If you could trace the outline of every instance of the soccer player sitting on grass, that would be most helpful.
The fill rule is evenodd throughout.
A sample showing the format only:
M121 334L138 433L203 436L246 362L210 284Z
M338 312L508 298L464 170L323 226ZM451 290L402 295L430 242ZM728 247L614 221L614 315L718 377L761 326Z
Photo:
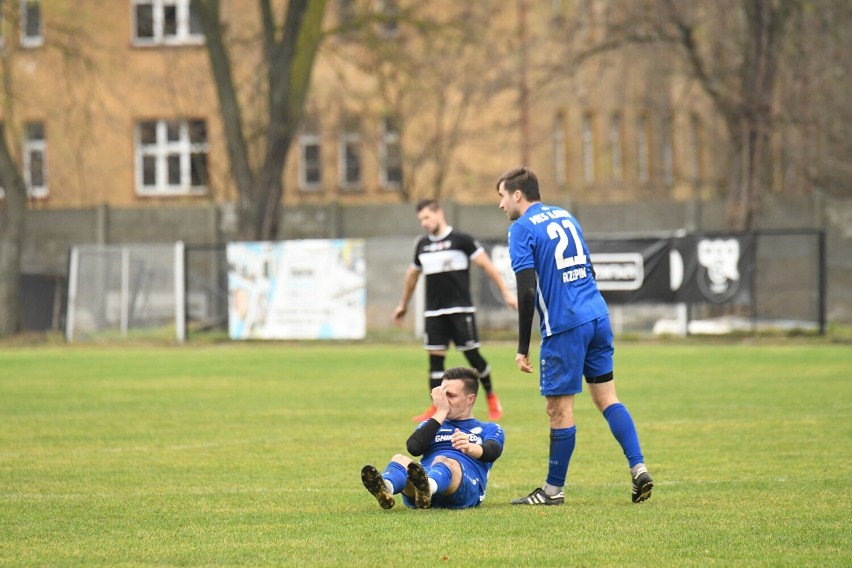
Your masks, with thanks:
M474 368L456 367L445 371L441 385L433 388L431 395L436 411L432 417L420 424L407 441L408 452L414 456L423 456L419 464L403 454L396 454L381 474L371 465L364 465L361 474L363 485L377 500L382 508L389 509L395 505L394 494L402 493L404 505L414 508L465 508L478 506L485 498L487 478L494 462L502 453L505 437L503 429L496 423L481 422L472 416L472 411L479 389L479 374Z

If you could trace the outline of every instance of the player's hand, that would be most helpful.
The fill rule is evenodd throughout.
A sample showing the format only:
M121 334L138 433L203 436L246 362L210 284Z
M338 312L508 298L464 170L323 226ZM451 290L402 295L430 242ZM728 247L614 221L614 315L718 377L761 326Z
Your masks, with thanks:
M397 305L392 314L392 318L396 323L400 323L406 314L407 312L407 306L401 304Z
M449 411L449 402L446 393L446 388L443 384L432 389L431 393L433 404L437 410L435 414L441 414L446 415Z
M515 362L520 371L527 373L532 373L533 369L528 356L523 354L516 354Z
M504 296L504 300L508 308L514 310L518 310L518 300L516 295L508 292Z
M470 449L472 445L469 438L468 434L463 433L457 427L451 437L451 441L453 448L466 454L470 454Z

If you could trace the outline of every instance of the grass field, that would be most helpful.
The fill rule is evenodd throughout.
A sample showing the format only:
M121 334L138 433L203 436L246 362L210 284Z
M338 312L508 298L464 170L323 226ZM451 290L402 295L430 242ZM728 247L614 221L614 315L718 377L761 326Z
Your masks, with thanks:
M852 566L852 347L809 341L715 343L618 343L616 355L618 391L636 421L649 469L657 482L651 501L631 505L626 461L586 394L577 401L578 436L563 507L512 507L507 502L542 484L546 471L547 423L535 376L514 371L512 343L490 343L484 346L505 411L506 450L492 472L485 504L467 511L381 509L360 484L359 470L368 461L381 469L393 453L401 452L413 426L408 418L426 408L426 356L417 344L229 344L194 347L47 346L0 348L0 565L213 565L368 566ZM450 355L449 365L464 363L458 354ZM485 419L484 401L477 404L478 415Z

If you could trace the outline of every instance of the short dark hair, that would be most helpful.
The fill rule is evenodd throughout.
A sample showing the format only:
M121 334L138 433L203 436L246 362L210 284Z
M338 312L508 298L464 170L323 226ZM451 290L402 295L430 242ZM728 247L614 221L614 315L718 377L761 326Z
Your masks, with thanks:
M442 380L461 380L464 384L463 389L466 394L472 394L477 395L478 393L480 378L478 371L476 369L467 367L456 367L445 370Z
M423 208L428 208L433 211L441 210L441 205L437 200L428 198L418 200L416 204L416 212L419 213Z
M501 183L505 183L505 189L510 192L520 189L528 201L540 201L540 195L538 179L534 172L526 166L522 166L507 171L499 177L496 183L496 187L499 192Z

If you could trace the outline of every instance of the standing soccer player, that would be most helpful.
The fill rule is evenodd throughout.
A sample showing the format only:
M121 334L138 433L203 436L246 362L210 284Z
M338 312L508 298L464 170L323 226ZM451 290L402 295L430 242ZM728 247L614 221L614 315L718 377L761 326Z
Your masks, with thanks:
M632 476L632 502L637 503L650 498L653 482L647 471L632 417L616 395L613 372L613 337L607 305L598 289L588 251L579 222L563 208L541 204L538 180L532 170L522 167L505 172L497 181L500 207L511 221L508 238L512 267L516 275L519 305L519 340L515 363L522 372L532 373L529 352L534 305L538 308L541 328L540 391L545 398L550 425L549 463L546 483L526 496L511 502L520 505L561 505L564 501L564 486L569 464L575 445L574 396L582 391L582 376L586 380L593 401L608 422L611 432L623 449Z
M429 353L429 391L440 385L444 374L446 353L451 340L471 364L478 372L482 386L486 390L490 421L499 420L502 415L502 407L493 387L488 363L479 352L480 345L474 313L476 309L471 299L469 267L471 262L479 266L498 287L507 306L517 309L517 298L507 287L481 244L470 235L456 231L446 221L443 209L437 201L425 198L416 204L417 217L421 225L428 233L416 243L414 258L405 275L402 297L391 316L399 323L404 317L421 272L425 274L426 294L424 347ZM416 422L427 420L437 411L432 404L423 414L411 418Z

